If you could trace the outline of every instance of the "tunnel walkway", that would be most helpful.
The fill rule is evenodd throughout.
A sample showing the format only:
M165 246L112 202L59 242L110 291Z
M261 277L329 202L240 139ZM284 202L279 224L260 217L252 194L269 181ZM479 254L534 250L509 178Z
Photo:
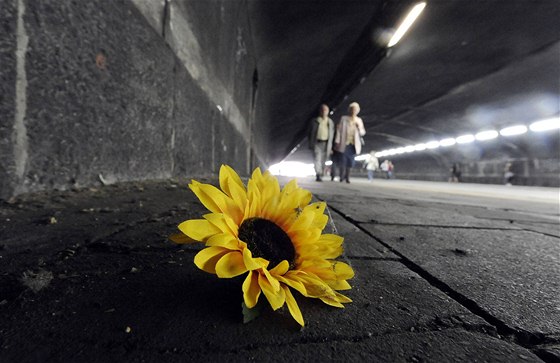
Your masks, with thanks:
M119 184L71 191L28 194L0 204L0 360L4 362L41 361L247 361L359 361L374 359L384 361L558 361L560 355L560 233L557 189L440 184L391 180L366 181L355 177L350 184L299 179L300 186L311 190L316 198L327 201L331 222L325 232L335 231L345 238L345 256L356 272L347 295L354 301L341 310L296 296L307 324L301 331L285 308L279 313L265 312L256 320L243 325L241 310L241 281L216 278L197 269L192 261L200 246L176 246L166 239L181 221L200 217L205 211L183 182L165 181Z

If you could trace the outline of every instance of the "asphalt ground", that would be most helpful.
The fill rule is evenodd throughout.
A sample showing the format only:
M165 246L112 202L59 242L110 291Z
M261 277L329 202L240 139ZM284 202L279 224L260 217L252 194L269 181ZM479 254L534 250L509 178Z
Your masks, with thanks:
M274 312L265 307L257 319L243 324L241 279L219 279L198 269L192 262L201 245L174 245L167 238L181 221L200 217L206 211L183 182L173 180L118 184L66 191L29 194L0 203L0 362L220 361L400 361L404 362L479 361L560 361L560 235L558 189L430 183L378 179L371 183L354 177L351 184L300 179L300 185L312 191L316 199L327 201L330 220L325 232L335 231L346 239L343 259L352 265L356 274L347 295L354 301L341 310L295 294L307 324L301 329L285 309Z

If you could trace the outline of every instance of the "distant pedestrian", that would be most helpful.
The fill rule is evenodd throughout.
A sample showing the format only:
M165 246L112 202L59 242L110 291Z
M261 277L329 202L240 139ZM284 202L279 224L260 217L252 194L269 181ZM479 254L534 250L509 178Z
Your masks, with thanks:
M385 160L381 163L380 168L385 174L385 178L388 179L388 174L387 176L388 168L388 160Z
M389 179L393 179L394 175L394 163L393 165L392 161L388 160L387 171L387 178Z
M369 182L372 182L374 178L375 173L379 168L379 163L378 159L375 155L376 152L373 149L367 156L365 160L365 167L367 171L368 177Z
M361 118L357 116L360 111L359 103L354 102L349 105L349 115L342 116L342 117L336 128L336 133L334 143L334 150L338 152L341 157L340 164L340 171L341 177L340 181L346 181L346 183L350 183L349 178L351 169L354 165L354 159L356 155L361 153L362 145L361 136L365 135L366 132Z
M507 186L511 186L512 184L513 179L515 175L511 170L512 163L511 162L507 162L504 168L504 184Z
M328 117L329 111L329 106L322 104L319 110L319 116L312 120L309 135L309 146L313 153L314 161L314 166L316 174L316 181L321 182L324 174L325 163L332 152L332 147L334 135L334 122Z
M460 181L461 175L461 171L460 167L458 163L453 163L453 164L450 170L450 175L449 182L454 183L459 183Z

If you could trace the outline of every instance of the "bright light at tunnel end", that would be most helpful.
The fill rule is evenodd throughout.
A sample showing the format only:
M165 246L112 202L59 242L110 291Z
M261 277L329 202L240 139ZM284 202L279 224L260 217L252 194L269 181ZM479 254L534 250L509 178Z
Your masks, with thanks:
M426 2L422 2L417 4L413 7L392 37L386 47L392 47L397 44L418 17L422 12L426 6Z
M293 177L304 177L308 176L315 175L314 167L313 164L308 164L300 162L294 161L285 161L272 165L268 169L272 175L284 176Z

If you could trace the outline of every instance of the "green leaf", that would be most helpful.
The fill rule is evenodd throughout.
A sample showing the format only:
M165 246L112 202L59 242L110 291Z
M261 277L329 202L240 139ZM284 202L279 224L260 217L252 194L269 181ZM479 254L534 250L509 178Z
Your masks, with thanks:
M248 308L244 302L242 302L243 323L248 323L257 318L260 314L262 309L259 304L252 308Z

